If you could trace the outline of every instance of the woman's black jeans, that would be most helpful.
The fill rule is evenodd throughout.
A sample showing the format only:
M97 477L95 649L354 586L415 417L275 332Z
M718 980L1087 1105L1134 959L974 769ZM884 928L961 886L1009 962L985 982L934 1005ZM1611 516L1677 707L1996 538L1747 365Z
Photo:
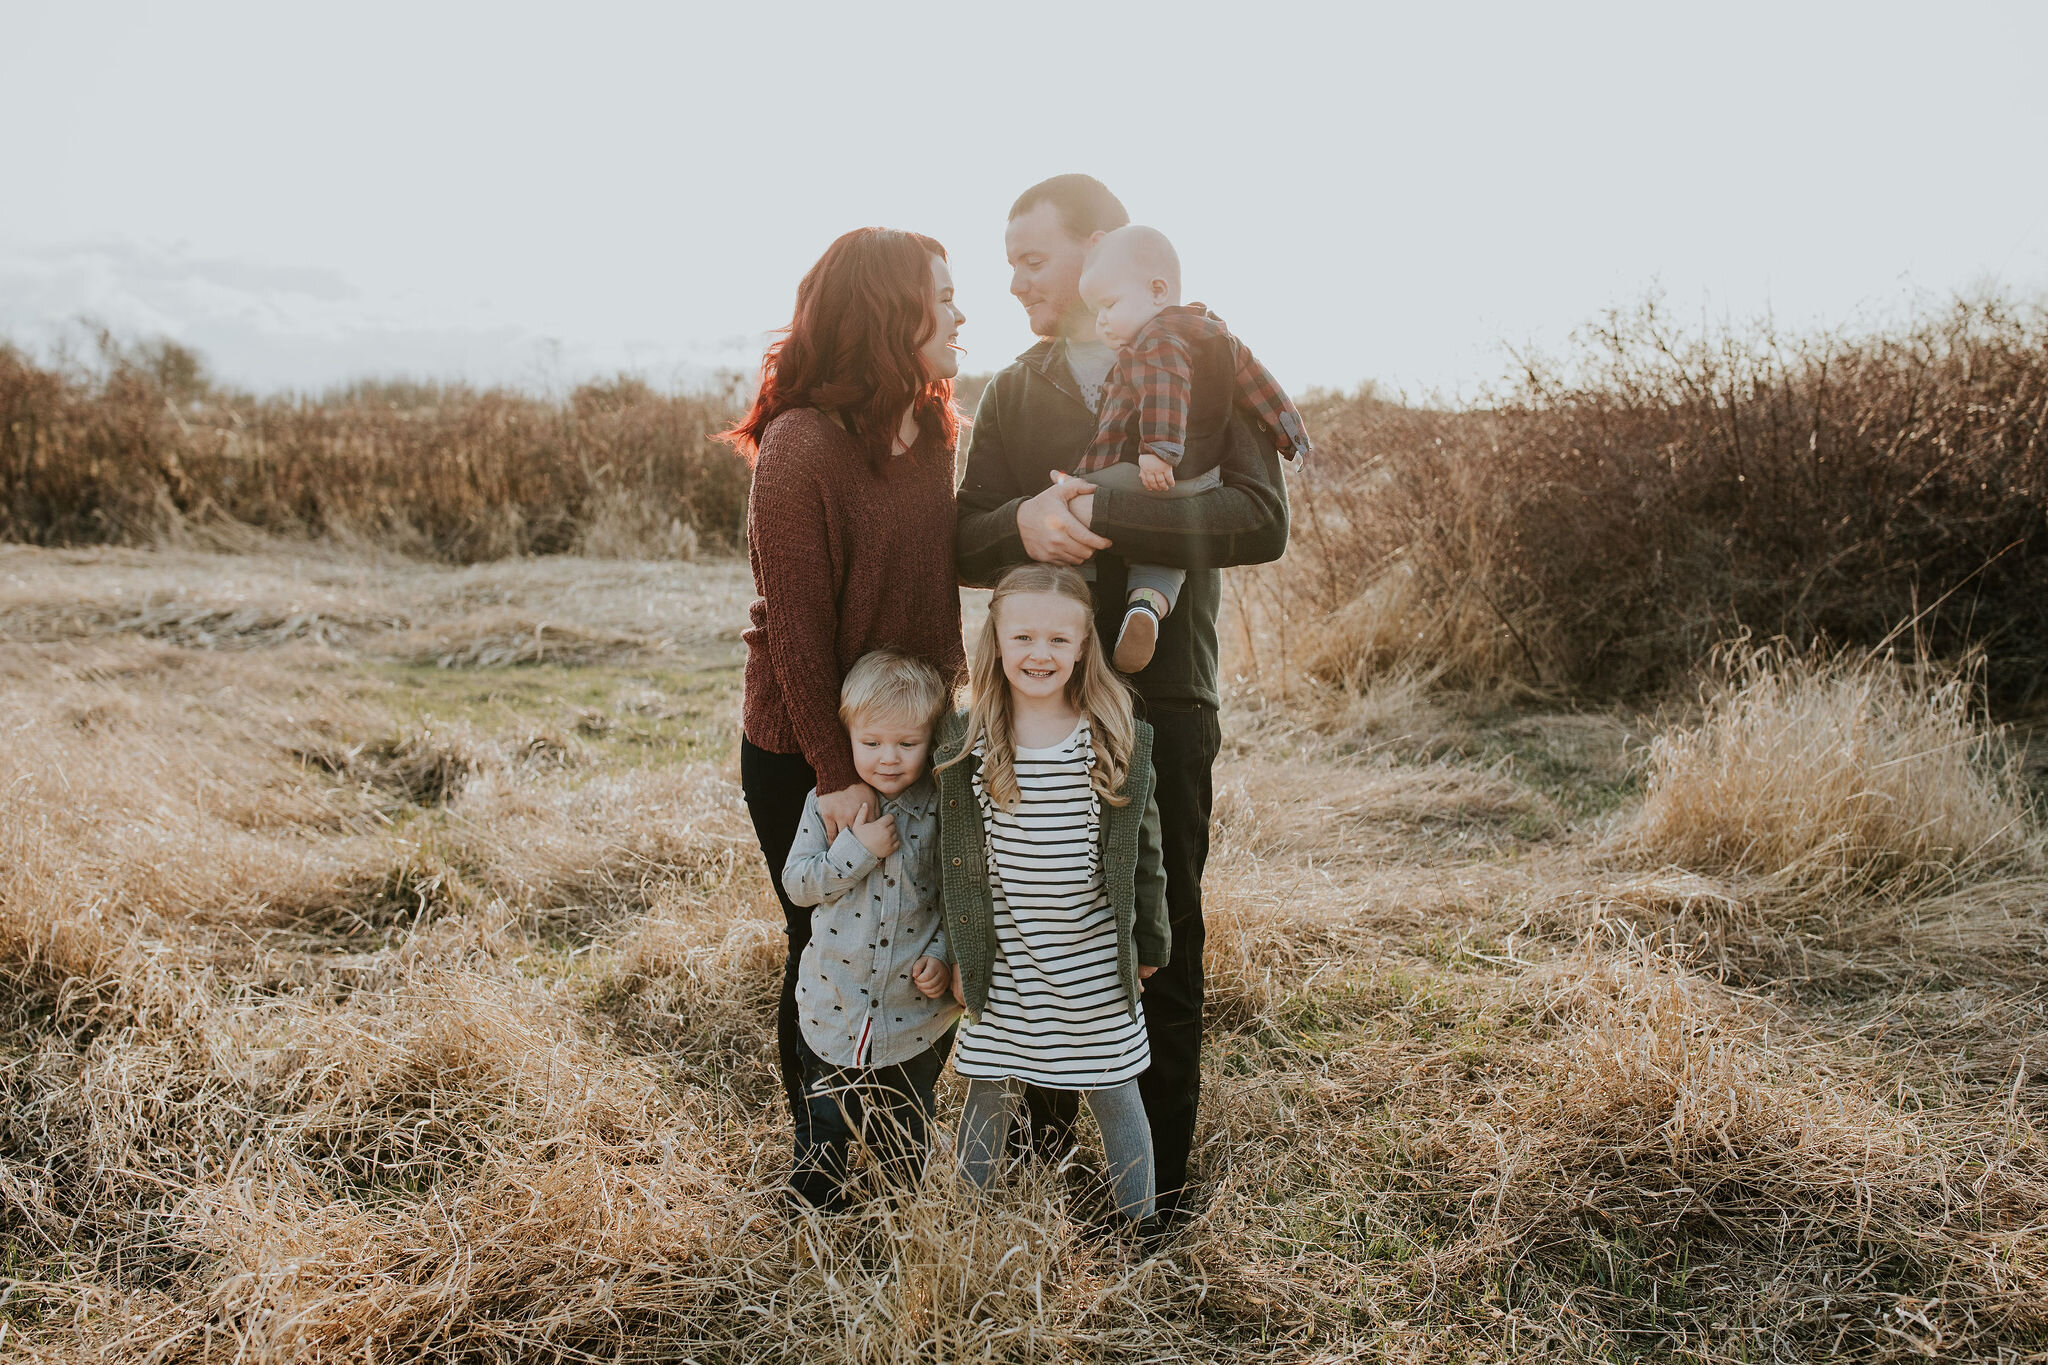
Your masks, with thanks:
M796 1014L795 989L799 959L811 935L811 909L793 904L782 884L782 872L802 816L805 800L817 782L814 771L801 754L783 755L763 750L742 736L740 758L742 790L776 894L786 917L787 950L777 1021L780 1067L792 1124L801 1127L808 1110L804 1089L801 1036Z

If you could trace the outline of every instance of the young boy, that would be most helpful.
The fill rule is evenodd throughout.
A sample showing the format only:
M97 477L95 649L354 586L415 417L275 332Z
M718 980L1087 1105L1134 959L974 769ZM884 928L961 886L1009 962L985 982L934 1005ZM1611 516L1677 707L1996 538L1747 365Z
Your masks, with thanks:
M1180 264L1171 242L1156 229L1133 224L1106 233L1088 253L1078 285L1082 300L1096 312L1098 333L1120 353L1103 392L1096 441L1072 473L1092 484L1182 498L1219 486L1215 464L1189 460L1187 431L1195 350L1204 347L1228 347L1226 372L1235 376L1235 404L1297 469L1312 450L1298 411L1270 373L1212 312L1200 304L1180 305ZM1127 607L1112 656L1116 667L1128 674L1150 664L1161 623L1177 603L1186 571L1159 564L1129 564Z
M815 791L809 795L783 874L783 886L796 904L813 906L811 941L800 957L795 995L801 1034L800 1060L808 1105L796 1115L794 1189L805 1202L824 1209L844 1208L850 1146L857 1133L877 1155L891 1179L914 1180L923 1160L935 1081L950 1048L950 1031L960 1012L948 994L952 959L940 914L936 788L926 771L933 726L951 698L933 666L881 650L858 660L842 682L840 716L850 735L855 770L881 800L828 842Z

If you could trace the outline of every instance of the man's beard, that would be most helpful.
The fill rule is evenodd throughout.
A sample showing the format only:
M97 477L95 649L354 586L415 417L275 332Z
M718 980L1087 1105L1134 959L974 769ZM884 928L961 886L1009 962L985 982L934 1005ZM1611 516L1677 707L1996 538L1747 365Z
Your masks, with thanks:
M1085 306L1077 305L1055 315L1049 326L1042 327L1034 318L1031 323L1033 334L1042 338L1055 340L1069 337L1084 341L1096 340L1091 316Z

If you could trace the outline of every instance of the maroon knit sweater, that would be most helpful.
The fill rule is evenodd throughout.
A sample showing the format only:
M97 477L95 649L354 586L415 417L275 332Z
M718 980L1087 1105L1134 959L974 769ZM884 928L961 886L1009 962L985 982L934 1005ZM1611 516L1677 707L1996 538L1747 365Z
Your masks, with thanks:
M759 598L752 606L744 689L743 732L754 745L777 754L803 753L825 794L857 784L847 733L837 717L843 675L864 652L884 647L930 662L953 685L965 675L955 553L953 460L929 435L877 476L865 453L835 422L813 409L793 409L773 419L760 443L748 505L749 557Z

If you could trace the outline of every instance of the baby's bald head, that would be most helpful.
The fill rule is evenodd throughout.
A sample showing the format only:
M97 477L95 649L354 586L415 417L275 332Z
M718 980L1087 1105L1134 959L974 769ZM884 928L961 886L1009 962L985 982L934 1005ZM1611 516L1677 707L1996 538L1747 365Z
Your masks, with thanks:
M1133 224L1108 232L1092 247L1083 271L1097 269L1114 270L1140 280L1163 279L1171 294L1170 304L1180 302L1180 265L1176 250L1165 234L1149 226Z
M1098 329L1109 344L1120 347L1129 345L1137 330L1164 308L1181 302L1180 264L1171 241L1156 228L1133 224L1108 232L1088 251L1078 288L1082 298L1097 314Z

